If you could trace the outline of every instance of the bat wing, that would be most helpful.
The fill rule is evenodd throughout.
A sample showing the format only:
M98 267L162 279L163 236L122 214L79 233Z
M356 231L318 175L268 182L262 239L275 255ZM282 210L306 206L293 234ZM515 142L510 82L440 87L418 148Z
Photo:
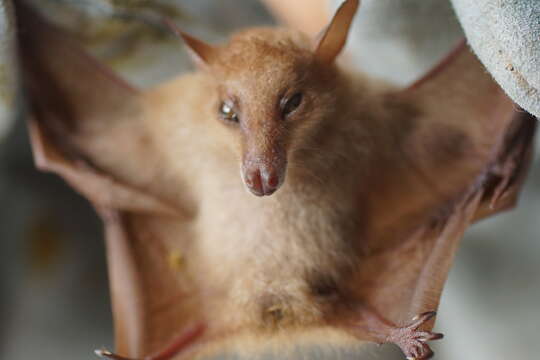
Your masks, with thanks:
M24 81L31 109L30 133L37 167L41 169L58 173L95 205L127 210L158 212L173 214L178 210L138 188L124 179L130 174L116 174L106 171L120 162L125 165L133 156L141 130L137 123L140 116L139 91L120 79L110 70L85 53L68 34L50 24L22 4L18 4L17 14L19 19L21 60L24 68ZM135 171L135 161L131 161L130 167Z
M364 298L382 314L397 323L407 323L415 315L437 309L443 287L460 240L467 227L476 220L509 208L515 204L529 164L536 123L532 117L516 108L485 71L474 55L462 44L433 71L397 96L408 104L414 104L411 119L399 119L392 153L397 154L389 158L376 174L377 182L373 186L368 233L368 244L359 286Z
M188 233L189 217L179 204L168 203L158 194L148 191L147 183L135 182L146 176L149 183L155 176L157 169L151 167L160 161L153 157L143 134L141 92L128 84L86 53L68 33L51 24L22 3L17 1L20 51L29 108L29 131L36 164L42 170L56 173L61 176L93 204L105 223L107 251L117 350L126 356L139 357L161 350L178 334L186 329L192 337L201 330L197 325L201 318L199 299L190 293L189 276L182 272L184 257L190 242L181 240L192 238Z
M183 349L185 345L191 345L188 352L184 354L188 356L202 350L201 346L205 343L204 331L206 327L200 295L194 291L195 287L186 271L186 259L185 254L189 253L190 241L193 237L186 234L182 228L188 226L176 218L159 215L139 214L108 209L99 209L100 214L105 223L107 252L115 333L116 353L133 358L142 358L146 356L159 354L166 360L168 351L173 354Z

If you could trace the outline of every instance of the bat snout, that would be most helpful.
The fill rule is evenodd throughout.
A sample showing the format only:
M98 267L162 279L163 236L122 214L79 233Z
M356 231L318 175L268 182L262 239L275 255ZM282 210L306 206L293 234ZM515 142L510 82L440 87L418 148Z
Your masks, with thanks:
M285 166L280 167L266 166L263 164L252 164L250 165L244 166L243 173L243 179L246 186L253 195L260 196L270 196L278 190L282 184L285 176Z

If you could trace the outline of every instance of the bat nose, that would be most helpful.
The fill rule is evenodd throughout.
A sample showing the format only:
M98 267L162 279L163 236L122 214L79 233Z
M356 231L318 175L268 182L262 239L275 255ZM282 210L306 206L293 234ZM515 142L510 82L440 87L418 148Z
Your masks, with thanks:
M252 168L245 171L244 180L245 184L252 193L257 196L267 196L271 195L280 187L281 183L281 177L277 170L269 169L264 166L256 166Z

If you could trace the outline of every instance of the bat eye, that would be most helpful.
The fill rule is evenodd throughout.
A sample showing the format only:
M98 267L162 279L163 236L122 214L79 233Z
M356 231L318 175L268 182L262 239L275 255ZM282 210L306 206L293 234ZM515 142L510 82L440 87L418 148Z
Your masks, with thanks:
M220 110L220 114L223 119L229 122L238 123L239 121L238 115L237 115L232 106L227 103L228 102L223 102L221 105Z
M290 97L289 99L285 100L284 104L282 107L282 113L285 118L287 116L296 110L300 105L301 104L303 99L303 95L301 93L297 93Z

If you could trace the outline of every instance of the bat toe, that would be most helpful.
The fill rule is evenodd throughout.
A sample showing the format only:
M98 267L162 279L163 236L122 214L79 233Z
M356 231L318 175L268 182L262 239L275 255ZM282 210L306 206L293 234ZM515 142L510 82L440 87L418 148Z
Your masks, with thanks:
M419 330L420 327L433 318L436 314L435 312L429 312L420 315L414 318L412 323L402 327L397 327L391 331L389 338L392 342L399 346L408 359L423 360L431 358L434 354L427 342L443 338L443 334L429 331L425 331Z

